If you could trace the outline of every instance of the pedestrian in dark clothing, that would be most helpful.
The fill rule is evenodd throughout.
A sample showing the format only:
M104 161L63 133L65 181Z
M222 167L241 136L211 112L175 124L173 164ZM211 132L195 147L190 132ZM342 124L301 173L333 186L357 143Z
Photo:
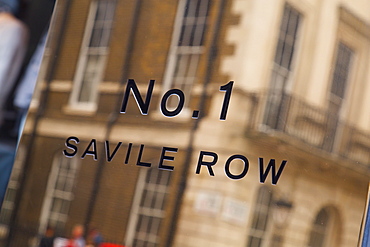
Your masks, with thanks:
M47 227L45 234L40 241L39 247L53 247L54 239L55 239L54 230L52 227Z

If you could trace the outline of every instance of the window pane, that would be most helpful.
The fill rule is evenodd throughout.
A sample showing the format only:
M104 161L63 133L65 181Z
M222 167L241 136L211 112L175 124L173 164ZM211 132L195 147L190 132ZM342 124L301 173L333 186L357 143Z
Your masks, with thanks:
M292 68L292 62L294 57L297 37L301 19L301 14L288 5L285 5L284 11L282 17L274 61L273 68L271 75L269 92L267 100L266 109L264 116L264 121L265 125L273 129L280 129L284 128L287 115L287 111L286 110L289 103L289 97L286 97L286 90Z
M331 93L343 99L349 74L350 64L353 52L347 46L342 43L339 43L336 62L333 77L332 85L331 89Z
M280 28L279 39L276 51L275 58L275 63L289 70L291 69L291 64L293 57L294 49L299 26L300 22L300 14L289 6L287 4L284 10L282 21Z
M92 96L92 92L95 91L95 82L98 75L98 70L100 65L101 57L98 55L89 55L87 59L87 62L83 77L80 94L79 99L80 102L87 102L91 101Z
M308 247L323 247L325 242L325 239L328 234L328 226L330 219L328 211L326 209L322 209L317 215L313 225L312 228L309 241Z
M47 195L44 200L44 211L42 212L41 219L47 220L40 223L40 224L45 227L48 225L55 228L56 234L63 234L65 225L68 218L69 210L70 206L73 196L72 192L73 186L77 171L77 160L67 158L63 156L57 156L54 160L48 183L49 185L46 190ZM42 229L43 227L39 228Z
M86 47L82 47L79 70L77 73L82 73L80 81L76 83L78 91L75 96L78 103L92 103L96 100L98 85L104 71L105 62L108 51L109 43L112 30L116 4L116 0L97 0L96 12L94 13L93 24L89 23L87 27L91 27L91 34L88 38Z
M270 214L272 202L272 192L266 187L261 187L258 192L256 203L253 214L253 218L249 236L248 247L256 247L260 246L265 238L265 235Z
M136 233L134 239L134 246L157 246L159 241L159 235L158 237L159 229L160 225L164 216L164 209L167 196L168 192L167 192L170 179L171 172L157 169L150 169L146 171L144 190L141 195L141 199L138 217L138 220L136 226Z
M187 0L185 4L185 9L179 10L184 12L177 15L181 15L181 24L175 28L179 31L174 34L180 33L176 38L174 51L171 55L171 60L173 63L167 72L171 76L164 82L172 88L176 88L182 90L185 95L191 95L192 85L196 82L197 78L198 66L200 58L204 51L203 47L205 38L209 5L209 0ZM172 110L176 107L178 102L176 97L171 97L168 101L168 108ZM188 102L187 100L184 105L187 106Z

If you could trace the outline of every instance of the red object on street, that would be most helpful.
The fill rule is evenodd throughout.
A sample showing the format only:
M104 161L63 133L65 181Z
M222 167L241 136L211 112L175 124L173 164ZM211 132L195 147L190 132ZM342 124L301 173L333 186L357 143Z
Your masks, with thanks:
M99 246L102 247L124 247L126 246L115 244L107 243L103 243Z

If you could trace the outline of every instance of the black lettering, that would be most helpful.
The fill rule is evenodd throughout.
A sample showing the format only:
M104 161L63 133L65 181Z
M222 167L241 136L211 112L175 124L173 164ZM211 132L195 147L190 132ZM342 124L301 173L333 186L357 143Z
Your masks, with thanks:
M225 172L228 177L232 179L240 179L244 177L247 173L249 168L249 162L247 158L245 156L241 155L234 155L230 157L229 157L227 161L226 160L225 168ZM234 159L239 159L243 162L244 166L244 168L242 172L238 175L235 175L230 172L230 165L233 160L236 160Z
M229 83L220 87L220 91L226 91L224 98L224 99L220 116L220 120L226 120L226 118L228 110L230 100L233 86L234 82L232 81L229 82Z
M82 159L85 158L86 155L92 155L94 160L97 160L98 156L97 158L97 153L96 140L94 139L93 138L89 144L81 157ZM92 151L89 150L92 145Z
M63 154L67 157L71 158L76 155L78 149L76 145L71 144L70 141L74 141L77 145L79 143L79 139L76 137L72 136L66 139L66 144L65 142L66 147L73 150L73 152L71 153L67 152L67 150L63 150Z
M132 146L134 144L130 143L128 145L125 161L125 164L128 164L131 152Z
M163 165L163 161L166 160L173 161L174 159L174 157L172 156L167 156L164 154L168 151L169 152L177 152L178 150L178 148L164 147L163 146L159 164L159 169L167 170L172 171L174 170L174 168L173 166Z
M122 144L122 142L119 142L116 146L112 154L110 155L109 145L109 141L105 141L105 145L106 153L107 161L110 162L111 162L111 161L114 157L116 154L116 153Z
M260 182L263 183L264 183L267 177L270 170L271 168L272 172L272 184L275 185L276 185L282 173L287 162L286 160L283 160L280 166L277 175L276 172L275 163L275 159L270 159L270 160L265 171L264 172L263 158L259 158L260 177Z
M207 166L210 176L214 176L214 173L212 169L212 166L216 164L218 160L218 156L216 153L212 152L205 151L201 151L200 154L198 161L197 167L196 170L196 174L200 174L200 170L202 165ZM205 161L203 161L203 157L207 155L213 157L213 160L209 162Z
M151 167L151 163L141 162L142 154L144 149L144 145L142 144L141 144L139 153L138 158L136 165L138 166Z
M177 116L181 111L183 108L185 101L185 96L183 92L181 90L177 89L172 89L168 91L167 91L163 97L161 101L161 112L165 115L163 116L172 117ZM177 95L179 99L179 101L177 107L173 111L169 111L167 108L167 102L169 97L173 95Z
M121 113L126 113L126 110L128 102L130 91L132 91L133 95L140 110L142 115L147 115L149 110L149 107L151 99L154 86L155 80L150 80L148 87L147 93L146 94L146 98L145 103L143 100L140 93L135 81L133 79L129 79L127 83L126 90L124 96L123 102L121 108Z

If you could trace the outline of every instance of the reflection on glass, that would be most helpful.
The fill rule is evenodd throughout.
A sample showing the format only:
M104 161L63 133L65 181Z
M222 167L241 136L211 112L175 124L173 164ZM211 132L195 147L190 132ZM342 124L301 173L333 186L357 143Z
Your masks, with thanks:
M201 55L205 53L204 40L209 10L209 0L189 0L187 1L180 1L177 13L177 18L173 32L171 53L167 67L165 84L169 88L177 88L182 90L185 95L191 95L192 86L197 82L197 74L199 62ZM168 103L169 108L175 108L177 102L172 98ZM186 106L190 102L185 102Z
M300 26L300 14L290 6L286 4L284 11L279 33L279 38L276 50L268 97L268 101L265 120L267 126L274 129L280 129L284 128L285 124L284 116L287 114L286 111L288 100L287 90L292 76L292 61L293 61L299 26Z
M73 186L77 171L77 163L75 160L67 159L63 159L60 154L57 154L54 160L51 172L49 178L46 190L46 193L42 208L40 227L44 232L47 226L54 228L57 233L61 233L63 229L68 218L70 204L73 199Z
M145 173L145 182L138 180L138 183L143 183L143 185L138 185L135 193L141 194L141 200L140 204L136 210L137 212L137 223L135 236L133 240L133 246L158 246L159 240L158 231L159 231L161 222L165 215L164 207L168 193L171 175L169 171L161 171L157 169L153 169L146 171L143 170L141 173ZM138 189L143 186L142 190Z
M260 187L254 210L252 224L249 238L249 242L248 246L253 247L260 247L266 238L267 223L268 223L271 217L270 213L272 204L272 192L269 188L265 187Z
M94 104L96 100L99 81L100 80L105 66L106 58L108 54L109 44L114 18L114 13L116 4L116 0L110 0L108 1L94 1L91 6L88 21L85 30L84 43L81 48L81 52L79 60L79 65L76 77L76 86L80 87L76 89L79 93L77 99L72 98L75 104L88 105Z
M340 223L338 222L337 215L335 209L329 208L323 208L317 215L312 227L311 233L310 234L310 238L308 246L333 246L339 243L339 239L341 227Z

